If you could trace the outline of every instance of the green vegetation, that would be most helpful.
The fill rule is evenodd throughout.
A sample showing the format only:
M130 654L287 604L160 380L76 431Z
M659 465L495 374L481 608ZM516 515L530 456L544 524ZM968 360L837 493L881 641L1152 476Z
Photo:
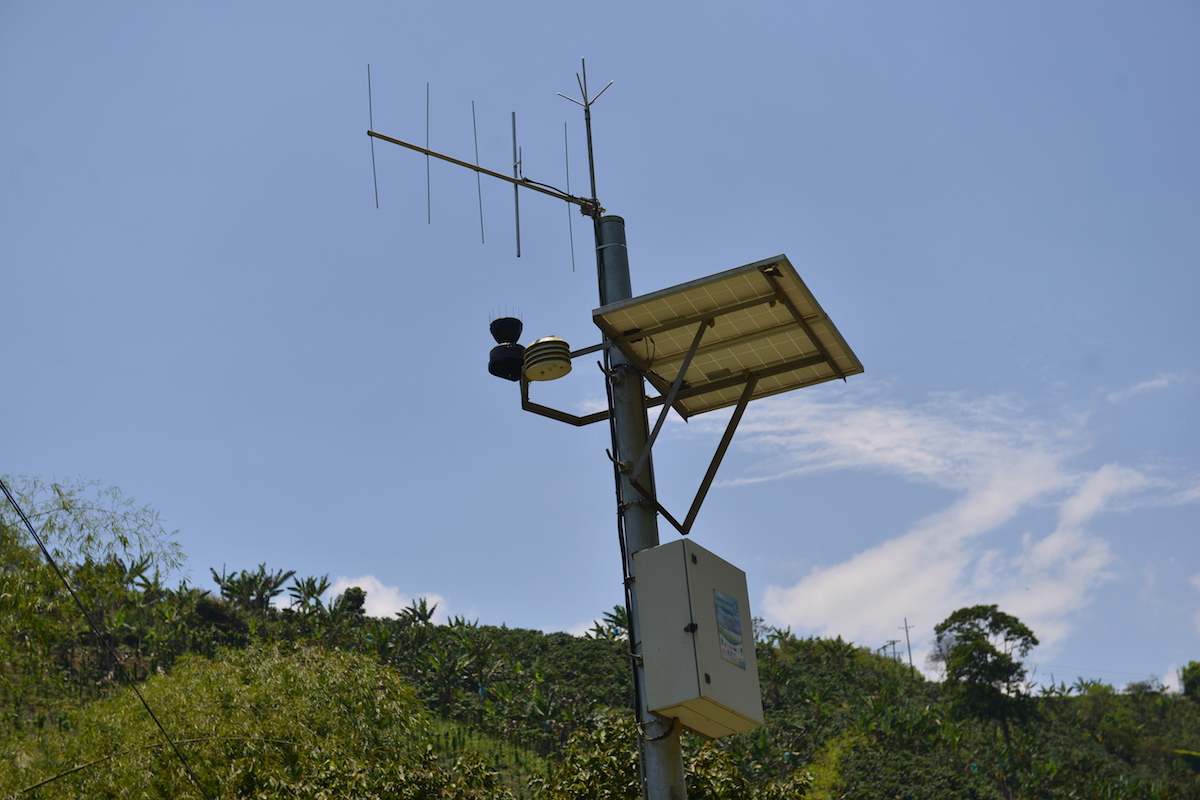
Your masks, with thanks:
M361 588L327 600L328 579L267 567L212 573L213 586L164 585L182 555L153 512L95 484L67 486L20 482L21 499L94 622L94 631L9 509L0 510L0 670L0 797L262 797L530 798L637 798L639 782L622 608L608 612L586 637L482 625L461 618L435 625L435 609L421 599L390 619L367 617ZM1182 694L1168 694L1154 681L1116 688L1083 680L1026 694L1023 659L1037 642L1032 630L992 605L958 610L937 628L936 660L945 668L945 681L929 682L908 667L839 639L804 638L759 624L757 649L767 727L715 742L686 737L689 795L694 800L826 798L1200 798L1200 662L1181 670ZM124 678L133 679L180 751L168 744Z
M131 693L121 692L80 709L67 730L44 732L10 744L7 761L13 766L5 784L35 788L28 797L175 797L198 784L209 797L256 797L288 791L301 796L330 792L359 797L438 797L453 779L430 750L427 713L410 689L389 670L359 654L326 649L289 649L276 645L225 651L213 660L190 656L181 660L169 676L153 676L141 687L145 698L180 745L187 766L165 742Z

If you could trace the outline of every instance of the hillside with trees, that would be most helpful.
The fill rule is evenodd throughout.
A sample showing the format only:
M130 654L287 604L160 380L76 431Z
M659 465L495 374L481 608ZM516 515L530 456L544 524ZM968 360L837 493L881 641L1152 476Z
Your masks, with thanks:
M292 798L297 797L430 798L636 798L639 786L623 608L611 610L586 637L493 626L459 618L439 625L424 599L388 619L367 616L361 588L328 598L329 580L266 565L211 574L210 586L164 583L184 556L155 513L98 484L55 485L5 479L62 573L56 572L10 506L0 511L0 671L0 797ZM1181 694L1144 682L1120 688L1085 680L1031 689L1022 661L1037 643L1036 633L996 606L960 608L936 627L935 659L944 679L934 682L902 664L841 639L808 638L761 625L755 633L766 727L713 742L687 737L688 796L699 798L1200 798L1200 662L1183 669Z

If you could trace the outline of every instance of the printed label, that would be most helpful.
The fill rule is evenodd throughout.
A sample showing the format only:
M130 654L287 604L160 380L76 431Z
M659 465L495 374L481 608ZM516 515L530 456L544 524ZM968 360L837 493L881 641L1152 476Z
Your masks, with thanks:
M746 669L742 627L737 600L715 589L714 598L721 658L743 669Z

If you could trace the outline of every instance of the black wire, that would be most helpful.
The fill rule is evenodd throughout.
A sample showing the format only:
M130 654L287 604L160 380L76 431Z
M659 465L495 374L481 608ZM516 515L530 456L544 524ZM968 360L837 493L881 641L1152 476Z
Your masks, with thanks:
M575 196L554 186L529 179L529 178L522 176L520 180L523 183L531 185L538 186L551 190L561 195L564 199L568 199L576 201L587 201L590 199Z
M625 509L622 503L620 465L620 457L618 453L613 461L615 491L618 507L617 524L622 566L624 597L625 601L627 634L629 643L629 658L633 688L636 725L640 738L646 738L642 732L642 718L643 714L640 672L638 668L639 655L637 651L633 619L631 584L629 568L629 555L625 525ZM610 412L609 416L610 432L615 446L616 438L611 379L606 377L606 390ZM609 358L609 350L605 348L605 368L606 376L610 375Z
M115 752L89 762L79 765L68 770L45 779L38 783L22 789L19 793L24 794L75 773L116 758L136 752L164 747L163 743L157 743ZM178 740L178 744L192 744L213 741L238 741L265 742L279 744L294 745L303 747L304 743L287 740L246 737L220 736L216 737L207 737Z
M87 622L93 634L106 649L120 675L133 691L181 762L190 779L205 800L211 800L176 743L170 736L121 663L118 655L104 633L90 615L49 551L5 483L0 479L0 486L10 505L16 512L52 568L67 590Z

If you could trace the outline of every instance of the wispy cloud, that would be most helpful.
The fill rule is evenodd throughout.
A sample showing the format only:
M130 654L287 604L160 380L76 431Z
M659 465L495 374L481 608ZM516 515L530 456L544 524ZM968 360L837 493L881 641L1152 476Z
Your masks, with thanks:
M1111 392L1106 396L1109 403L1120 404L1134 396L1148 392L1161 390L1182 382L1186 379L1185 375L1174 373L1161 373L1152 379L1141 382L1124 390Z
M773 480L807 472L852 469L879 471L951 489L968 490L988 483L991 477L1020 467L1040 474L1067 454L1076 430L1062 422L1056 427L1027 413L1018 401L1010 397L969 398L956 394L941 394L918 406L904 406L874 393L846 393L835 399L818 401L795 396L766 401L739 427L743 442L768 457L761 463L759 476L744 476L731 483Z
M338 576L329 589L328 597L335 597L352 587L359 587L366 592L364 607L366 615L376 617L391 617L411 605L414 600L423 596L431 607L436 604L435 622L445 622L448 618L446 599L440 595L427 593L415 596L404 593L398 587L387 585L374 576L369 574L357 577Z
M832 399L816 400L796 395L763 402L742 427L743 442L763 456L756 474L736 477L733 482L779 480L807 472L840 470L870 471L953 490L958 497L946 508L897 531L895 535L836 564L816 568L793 585L767 587L764 612L771 623L866 642L887 640L894 632L896 608L931 625L959 607L976 603L997 603L1032 626L1046 646L1067 636L1072 616L1087 604L1095 588L1109 578L1112 559L1107 543L1089 531L1089 523L1121 498L1135 495L1153 484L1143 472L1114 463L1090 468L1077 465L1084 448L1080 418L1044 418L1011 397L973 397L957 394L940 395L911 406L875 393L845 391ZM1037 511L1033 519L1042 521L1046 508L1056 512L1057 522L1049 532L1015 532L999 539L984 534L1002 531L1026 511Z

